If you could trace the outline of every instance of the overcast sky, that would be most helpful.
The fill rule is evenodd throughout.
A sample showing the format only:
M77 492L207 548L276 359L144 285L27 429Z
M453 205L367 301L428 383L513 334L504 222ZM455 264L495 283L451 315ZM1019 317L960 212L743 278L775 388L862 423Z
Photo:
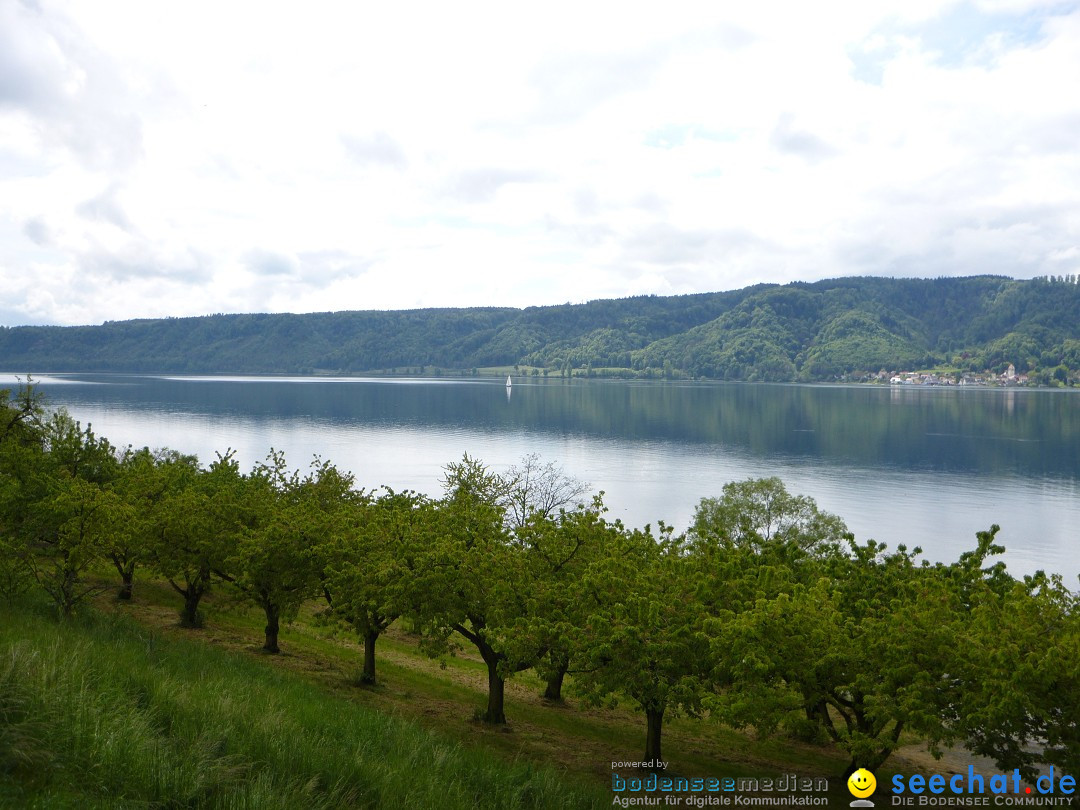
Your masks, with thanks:
M99 323L103 320L232 312L552 304L640 294L674 294L858 274L924 276L996 273L1019 277L1080 272L1080 4L1032 0L689 3L257 2L69 2L0 0L0 323Z

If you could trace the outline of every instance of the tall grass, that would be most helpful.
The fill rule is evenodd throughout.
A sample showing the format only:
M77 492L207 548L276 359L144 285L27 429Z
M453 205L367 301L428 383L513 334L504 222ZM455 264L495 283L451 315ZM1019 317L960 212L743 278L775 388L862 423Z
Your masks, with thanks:
M328 694L290 673L274 670L244 656L196 643L162 639L122 618L93 615L61 624L42 610L24 605L0 608L0 806L57 807L270 808L407 807L420 808L533 808L606 806L610 800L605 791L571 784L556 770L507 762L440 738L401 719L381 714Z

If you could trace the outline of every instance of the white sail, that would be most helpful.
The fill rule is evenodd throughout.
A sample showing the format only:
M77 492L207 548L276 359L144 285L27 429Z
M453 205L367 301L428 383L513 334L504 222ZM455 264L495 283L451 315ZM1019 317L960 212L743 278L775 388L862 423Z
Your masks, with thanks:
M508 375L506 382L506 387L511 387L512 385L512 381L510 376Z

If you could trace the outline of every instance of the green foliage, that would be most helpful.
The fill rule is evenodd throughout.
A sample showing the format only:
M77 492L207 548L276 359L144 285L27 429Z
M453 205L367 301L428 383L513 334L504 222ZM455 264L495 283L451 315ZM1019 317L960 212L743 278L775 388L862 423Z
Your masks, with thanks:
M0 390L0 600L6 601L12 599L29 588L32 582L31 549L29 538L24 528L33 496L30 490L30 482L43 461L45 409L42 400L29 380L13 395L8 389Z
M890 554L873 540L861 546L852 541L849 554L831 553L813 564L819 578L795 585L726 618L716 651L732 679L732 688L720 694L713 704L717 714L732 722L767 729L795 719L817 729L851 755L849 771L861 767L875 770L891 755L903 733L915 735L936 750L939 745L963 739L957 704L961 694L956 685L960 657L976 643L970 612L971 594L1002 585L1001 567L981 568L986 557L1002 550L992 543L996 528L979 536L979 547L951 565L919 566L914 562L919 550L909 551L902 547Z
M953 720L965 736L967 746L976 753L993 759L1001 769L1019 768L1027 779L1033 779L1046 762L1070 774L1080 770L1080 741L1073 708L1080 692L1080 611L1076 594L1065 588L1060 577L1048 577L1040 573L1021 582L1002 581L969 593L971 642L958 651L956 674L958 702Z
M887 329L874 314L855 311L841 314L830 320L806 352L806 358L802 371L804 376L811 379L832 378L857 369L876 370L881 368L912 369L922 364L928 352L910 340Z
M778 477L727 483L720 498L703 498L696 510L690 532L692 540L699 548L702 544L743 547L759 553L767 544L790 544L804 551L820 553L836 547L847 535L847 527L839 517L819 510L812 497L790 495Z
M388 489L374 501L365 497L344 495L349 500L351 513L338 536L327 536L318 552L322 560L324 593L330 605L332 615L348 624L360 637L365 647L365 660L361 682L375 683L375 645L379 636L401 615L407 611L415 595L413 580L418 571L418 559L435 540L436 506L431 500L414 492L396 493Z
M759 285L736 291L672 297L646 296L522 310L481 308L338 313L219 315L197 318L111 322L98 327L0 327L0 358L9 370L24 367L141 372L350 373L368 370L457 369L520 365L572 374L574 370L663 377L686 375L723 379L777 381L830 379L853 372L926 368L957 357L963 367L980 371L1013 363L1019 372L1061 366L1078 373L1080 286L1067 282L981 276L966 278L911 279L851 278L785 285Z
M708 641L704 631L706 612L697 597L696 583L681 538L672 538L669 530L661 525L659 539L648 530L622 531L619 526L609 533L600 557L590 565L580 580L580 630L574 655L580 669L575 670L577 688L590 703L615 702L620 694L628 697L645 713L647 724L644 762L662 758L661 734L664 717L681 712L698 715L706 687Z
M224 568L236 540L238 529L233 494L240 479L239 467L229 451L215 460L206 471L200 470L194 457L176 456L154 466L153 472L160 480L152 487L162 492L148 512L143 512L141 525L146 533L146 552L152 568L167 579L170 585L185 601L179 620L184 627L200 627L202 622L198 604L211 586L212 572Z
M1003 373L1011 363L1018 373L1024 373L1037 367L1042 349L1041 343L1031 335L1017 332L1011 332L1006 335L987 344L976 356L975 365L999 373Z
M95 435L90 426L84 429L63 411L54 413L40 428L40 444L24 442L14 454L5 458L9 499L5 506L8 538L5 543L16 552L20 564L25 564L54 602L58 611L65 616L74 613L78 606L100 589L85 580L85 573L101 559L113 543L124 543L131 519L130 508L112 487L120 466L115 451L108 441Z
M561 499L559 495L579 494L581 485L559 474L554 478L555 488L542 484L553 482L542 473L554 470L550 465L534 466L542 474L532 479L524 491L521 477L513 490L519 496L529 488L533 493L518 503L529 505L525 521L514 527L514 540L525 560L531 577L532 605L530 612L519 617L521 635L547 651L534 665L538 672L546 681L544 699L561 702L563 680L579 653L581 617L580 605L582 580L591 566L604 555L608 543L619 534L619 528L605 521L602 493L594 497L590 505L579 504L571 511L561 507L557 514L552 514L553 503Z
M45 409L43 398L34 386L33 380L28 376L26 380L14 394L8 389L0 389L0 448L7 449L15 445L36 444L39 440L44 427Z
M305 478L289 471L283 454L272 450L266 462L256 466L251 475L236 480L227 506L238 526L235 545L218 573L265 611L267 621L264 651L278 653L278 635L281 621L292 621L302 603L319 590L322 569L318 548L340 530L339 515L352 488L352 478L316 458L312 471Z
M33 581L32 570L29 564L27 550L23 544L18 541L4 536L0 536L0 602L7 602L12 601L30 588Z
M637 368L671 365L689 372L694 376L734 380L769 381L791 381L796 375L795 356L800 346L812 333L806 321L816 305L804 291L785 288L774 288L748 296L736 306L713 321L651 344L634 355L633 362Z
M86 581L84 574L101 559L106 549L125 542L132 511L112 489L80 478L60 478L50 489L49 497L34 504L36 533L31 541L32 549L28 557L29 563L40 585L51 597L62 614L69 615L90 596L100 591L100 585Z
M410 611L424 629L426 646L435 656L453 648L449 638L455 633L476 647L488 669L489 701L481 716L486 723L504 724L504 681L511 675L533 665L546 651L529 618L536 615L538 604L530 558L518 543L513 543L502 504L513 485L489 469L484 464L466 455L461 462L447 464L444 482L446 495L439 505L438 527L434 540L418 559Z
M121 454L115 488L130 509L129 521L124 530L114 535L106 552L121 578L118 599L132 599L134 575L137 566L147 561L156 542L163 530L163 512L170 497L175 496L178 487L183 486L185 471L189 482L198 468L197 459L166 450L152 452L147 448L136 450L129 448Z

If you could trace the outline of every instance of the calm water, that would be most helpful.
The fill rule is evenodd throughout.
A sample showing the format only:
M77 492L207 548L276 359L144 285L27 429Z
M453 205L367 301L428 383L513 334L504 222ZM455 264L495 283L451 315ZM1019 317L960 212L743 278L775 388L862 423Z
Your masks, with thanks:
M973 545L975 532L998 522L1010 570L1017 575L1041 568L1064 573L1072 584L1080 570L1080 392L1003 389L980 390L866 387L518 380L509 397L502 381L484 380L167 377L72 375L40 378L51 404L60 405L118 445L168 446L212 461L215 451L233 448L245 469L273 448L284 450L291 464L304 467L315 453L355 473L359 486L405 488L439 494L442 466L468 452L500 471L533 451L604 492L612 514L631 526L663 521L685 529L701 496L717 495L726 481L770 475L780 475L790 490L814 497L821 507L841 515L858 538L920 546L931 560L949 560Z

